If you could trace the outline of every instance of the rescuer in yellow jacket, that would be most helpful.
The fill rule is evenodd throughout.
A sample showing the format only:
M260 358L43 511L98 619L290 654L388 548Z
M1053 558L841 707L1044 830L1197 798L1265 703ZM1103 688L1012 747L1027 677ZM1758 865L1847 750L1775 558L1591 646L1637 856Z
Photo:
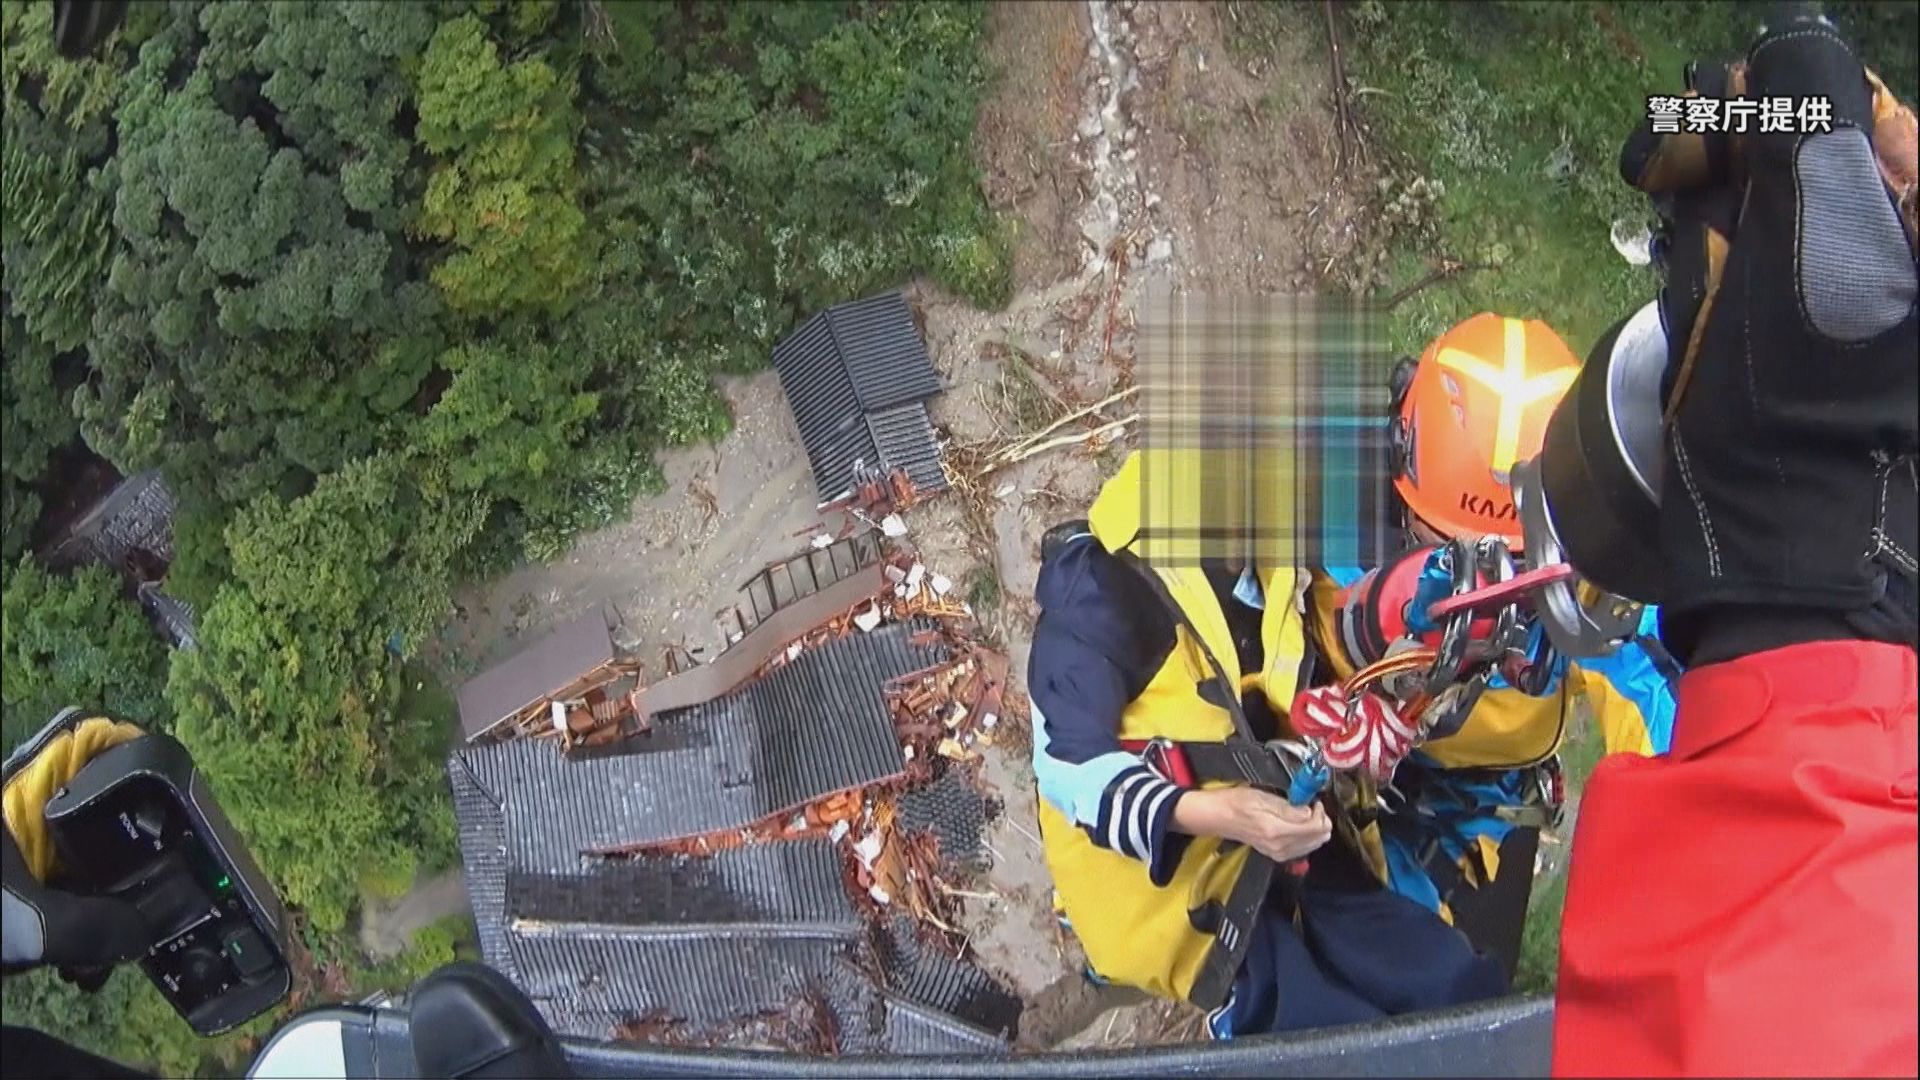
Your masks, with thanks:
M1341 843L1324 844L1333 828L1324 806L1294 807L1281 796L1217 779L1237 764L1225 753L1206 778L1178 784L1147 743L1158 739L1193 747L1247 743L1289 735L1284 713L1297 691L1351 672L1340 619L1355 571L1147 566L1135 551L1141 514L1140 459L1136 454L1107 482L1087 518L1049 532L1036 594L1042 609L1029 666L1043 837L1061 905L1099 977L1210 1008L1216 1035L1344 1022L1492 996L1505 991L1507 964L1479 953L1454 927L1448 899L1484 886L1507 825L1526 824L1521 814L1488 812L1503 801L1518 809L1540 800L1532 769L1551 759L1564 733L1568 698L1583 689L1603 707L1613 684L1564 671L1550 692L1533 698L1511 689L1491 689L1458 729L1428 742L1402 771L1467 776L1465 785L1409 784L1445 811L1453 798L1464 827L1442 844L1385 820L1347 819ZM1396 377L1397 478L1412 533L1499 533L1512 524L1505 468L1538 446L1544 421L1575 366L1559 339L1542 325L1482 315L1444 336ZM1664 739L1657 715L1645 720L1602 717L1614 745L1644 750ZM1312 852L1307 875L1265 872ZM1443 860L1464 865L1457 879L1435 884L1434 871ZM1468 462L1449 472L1436 453Z

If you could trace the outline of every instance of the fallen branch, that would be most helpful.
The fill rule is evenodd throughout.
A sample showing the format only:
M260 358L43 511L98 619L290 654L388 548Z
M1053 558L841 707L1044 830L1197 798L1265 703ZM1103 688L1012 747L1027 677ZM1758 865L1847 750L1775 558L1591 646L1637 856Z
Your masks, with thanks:
M1112 343L1118 310L1119 295L1128 265L1128 256L1135 238L1130 234L1117 241L1109 253L1109 264L1112 277L1108 298L1102 349L1102 361L1108 363L1113 362Z
M1338 140L1337 170L1344 171L1348 163L1349 151L1347 132L1351 122L1348 107L1346 86L1343 65L1341 58L1333 8L1331 0L1323 0L1323 10L1327 29Z
M1004 448L992 455L992 459L1000 464L1004 464L1011 460L1018 460L1022 449L1050 434L1070 422L1096 412L1106 406L1127 398L1138 391L1138 386L1132 386L1066 415L1043 428ZM989 464L989 471L998 465Z
M1028 363L1022 351L1013 345L1007 344L1004 358L1009 365L1031 385L1049 399L1063 412L1070 410L1073 406L1054 388L1050 379L1043 377L1034 365Z
M1327 14L1327 54L1332 62L1332 110L1334 114L1334 127L1340 136L1340 156L1334 160L1334 168L1344 172L1348 163L1348 145L1345 138L1349 128L1354 132L1354 142L1359 145L1359 155L1364 162L1372 159L1367 149L1367 141L1359 129L1359 121L1354 120L1354 110L1348 104L1348 91L1346 87L1346 63L1340 62L1340 35L1332 16L1332 0L1321 0L1321 10Z
M1382 311L1389 311L1419 292L1439 282L1465 273L1493 268L1486 264L1469 264L1459 260L1443 258L1440 266L1410 285L1390 296L1382 305Z
M982 478L1006 467L1053 449L1085 443L1102 435L1124 428L1138 420L1138 414L1132 414L1085 432L1067 434L1040 443L1025 445L1016 450L1010 451L983 466L977 475Z

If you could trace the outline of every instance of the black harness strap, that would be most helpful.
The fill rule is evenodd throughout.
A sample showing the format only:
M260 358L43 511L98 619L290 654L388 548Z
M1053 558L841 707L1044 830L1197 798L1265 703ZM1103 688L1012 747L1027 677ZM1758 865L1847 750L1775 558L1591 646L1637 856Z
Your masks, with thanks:
M1257 851L1250 851L1248 859L1223 906L1217 902L1189 911L1190 922L1201 932L1213 934L1214 940L1189 991L1189 1001L1198 1008L1210 1012L1224 1005L1246 954L1259 911L1267 897L1275 871L1275 863Z
M1189 993L1189 1001L1208 1012L1224 1004L1233 981L1244 960L1257 914L1267 895L1276 868L1272 860L1256 850L1248 853L1247 860L1223 908L1210 904L1189 912L1190 921L1217 921L1212 944ZM1285 791L1291 778L1279 761L1262 750L1239 702L1238 688L1159 576L1134 554L1123 550L1115 555L1125 565L1133 569L1169 613L1187 630L1213 673L1212 680L1222 692L1217 703L1229 713L1237 735L1223 745L1232 760L1217 760L1212 749L1203 753L1210 765L1226 765L1235 771L1226 777ZM1197 778L1206 779L1199 762L1188 758ZM1253 763L1256 757L1271 761L1272 773ZM1232 842L1225 842L1219 851L1231 851ZM1198 745L1189 743L1184 749L1193 751ZM1198 690L1206 698L1204 683Z
M1227 781L1252 785L1284 792L1291 779L1281 762L1260 744L1235 736L1222 743L1176 743L1197 782Z

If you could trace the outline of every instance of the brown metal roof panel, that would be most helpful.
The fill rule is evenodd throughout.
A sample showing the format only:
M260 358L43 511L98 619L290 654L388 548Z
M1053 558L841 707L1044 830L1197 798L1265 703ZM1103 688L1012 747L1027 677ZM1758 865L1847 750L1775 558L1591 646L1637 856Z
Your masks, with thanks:
M889 585L883 570L874 565L796 602L789 587L781 583L788 579L784 564L776 564L771 573L779 609L759 623L745 638L729 647L711 662L648 686L640 692L639 705L650 716L696 705L733 690L759 671L769 660L812 629L886 590Z
M501 722L575 682L584 674L615 659L615 652L604 613L598 606L551 631L526 648L462 684L457 693L463 735L471 741Z

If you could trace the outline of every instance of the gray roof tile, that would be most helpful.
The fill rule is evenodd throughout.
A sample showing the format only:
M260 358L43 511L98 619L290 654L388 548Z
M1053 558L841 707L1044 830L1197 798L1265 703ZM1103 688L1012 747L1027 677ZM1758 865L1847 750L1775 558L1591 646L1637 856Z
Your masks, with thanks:
M896 291L827 308L806 322L773 349L773 360L812 466L821 502L830 501L852 489L859 467L884 473L904 468L920 488L931 491L947 486L924 402L942 389L904 295Z
M912 647L908 637L931 623L892 625L824 644L730 695L657 717L653 732L601 753L564 755L549 741L525 739L461 749L455 753L487 794L506 808L506 841L515 869L562 874L580 866L582 853L655 843L744 825L837 791L867 785L902 772L905 761L880 689L885 682L944 660L944 647Z
M878 942L846 891L839 854L825 839L735 848L706 858L585 859L585 848L681 834L696 820L743 825L796 795L900 765L899 750L878 691L887 680L944 660L944 648L912 648L909 637L929 623L890 626L822 645L730 697L658 718L658 733L674 735L651 752L569 761L550 742L527 740L459 750L448 760L462 851L483 959L523 987L560 1034L605 1040L620 1023L656 1013L707 1026L786 1008L802 993L821 992L837 1018L842 1053L990 1053L1004 1051L1005 1038L937 1010L942 1002L970 1009L994 1001L992 981L963 963L899 941ZM890 994L875 986L863 970L889 967ZM712 769L735 769L737 781L714 783Z

